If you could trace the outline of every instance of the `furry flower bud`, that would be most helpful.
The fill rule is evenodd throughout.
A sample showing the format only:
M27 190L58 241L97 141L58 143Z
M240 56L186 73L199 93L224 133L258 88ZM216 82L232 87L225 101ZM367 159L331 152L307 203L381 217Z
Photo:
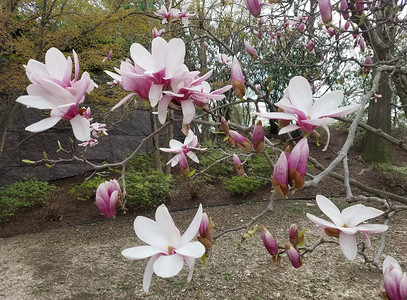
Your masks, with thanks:
M237 98L241 99L243 98L245 94L244 76L239 62L236 57L234 55L231 67L231 77L233 88L234 91Z
M276 163L273 171L272 182L273 187L275 192L279 197L284 198L288 193L288 163L287 159L288 153L284 151L280 154L280 156Z
M262 125L262 121L261 123L260 119L254 127L253 134L253 146L256 152L260 153L261 151L262 153L265 147L264 138L265 134L264 129Z

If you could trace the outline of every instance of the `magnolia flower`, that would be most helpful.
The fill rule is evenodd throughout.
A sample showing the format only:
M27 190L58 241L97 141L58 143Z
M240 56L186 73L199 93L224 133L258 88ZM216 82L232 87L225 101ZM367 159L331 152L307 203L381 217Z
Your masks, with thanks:
M285 252L290 261L295 268L300 268L302 264L302 260L299 251L295 248L288 244L285 244Z
M239 62L236 57L234 55L231 67L231 77L233 88L234 91L237 98L242 99L245 94L244 76Z
M140 216L137 216L134 222L134 226L135 232L138 238L149 245L140 246L126 249L122 251L122 255L128 259L134 260L147 258L150 257L144 273L143 284L143 288L146 293L149 289L153 273L160 277L165 278L173 277L179 273L183 267L184 261L188 266L190 271L187 279L189 282L192 278L195 259L201 257L205 252L205 247L199 242L192 241L199 229L202 217L202 205L200 205L196 214L188 228L181 237L179 229L176 226L166 206L163 204L157 208L155 215L156 221Z
M357 254L357 243L355 235L358 231L362 232L365 235L368 245L371 243L367 233L380 233L385 231L388 229L388 225L376 224L359 224L368 219L374 218L383 214L383 211L377 209L372 207L367 207L361 204L357 204L346 208L341 212L339 210L329 199L321 195L317 195L316 198L317 204L321 211L329 217L333 221L331 222L327 221L308 213L307 216L310 220L320 227L318 233L322 236L329 236L338 238L341 249L344 254L349 260L353 260Z
M315 41L311 39L312 40L310 40L306 43L303 45L312 53L314 53L315 43Z
M403 273L401 268L397 261L391 256L387 256L383 263L384 285L388 299L393 300L405 300L407 296L407 274Z
M309 148L307 138L303 138L296 144L292 151L288 156L288 168L289 176L288 181L290 186L296 189L301 189L304 185L304 177L307 169L307 165L309 156Z
M103 134L104 135L108 135L106 127L106 124L98 123L94 123L90 125L90 130L92 134L92 136L97 137L98 137Z
M261 0L245 0L245 3L246 7L253 16L256 17L260 14L261 10L261 7L266 5L266 4L261 2Z
M210 221L208 216L206 213L202 213L202 218L199 229L199 236L197 237L198 241L202 243L205 247L206 250L210 249L213 244L212 231L210 224Z
M252 148L252 146L248 140L242 135L236 131L232 130L229 130L228 139L228 144L232 146L233 146L237 145L241 150L247 153L250 153Z
M219 54L221 53L217 54L217 57L218 61L225 65L230 65L232 62L232 57L230 56L225 55L227 54Z
M275 192L278 196L284 198L288 193L289 192L288 187L288 162L287 158L288 154L285 150L280 154L279 158L276 163L273 170L272 180L272 184Z
M188 8L184 7L183 8L179 15L178 16L179 20L180 18L184 26L188 26L190 21L189 22L189 18L195 15L196 14L192 14L188 13L187 9Z
M263 151L265 148L264 138L265 136L264 128L263 128L261 120L259 120L254 127L253 132L253 146L256 152L263 152Z
M179 163L182 173L187 174L189 173L188 164L186 156L192 159L194 162L199 163L199 160L196 154L191 151L192 149L202 151L206 150L206 148L199 148L198 138L190 129L187 136L185 139L183 144L176 140L172 139L169 143L170 148L160 148L161 151L166 152L173 153L177 153L174 157L167 162L167 164L171 163L171 167L173 167Z
M325 23L330 23L332 19L332 11L331 0L318 0L318 3L322 20Z
M234 167L236 171L239 176L244 176L245 174L244 168L242 163L238 156L235 154L234 153L233 158Z
M304 132L312 132L318 126L323 127L327 133L327 141L323 150L325 151L329 143L330 133L328 126L334 120L329 117L337 117L346 115L353 112L359 108L359 105L351 105L337 108L343 99L343 92L338 90L326 94L315 101L312 98L312 92L309 84L305 77L297 76L291 79L287 90L282 100L275 104L285 112L264 113L260 113L259 116L272 119L294 120L298 124L291 124L282 128L279 132L279 134L287 133L299 129Z
M273 256L277 255L279 251L278 246L275 240L271 234L264 225L263 227L262 225L262 239L265 247L269 253Z
M98 140L93 138L89 139L89 140L82 143L79 143L78 146L86 147L90 146L88 147L92 147L98 144ZM85 150L86 152L86 149Z
M251 46L248 42L244 42L245 49L250 56L254 59L258 59L258 57L259 57L257 52L252 45Z
M66 120L70 122L75 136L79 141L88 141L90 138L89 122L88 117L83 115L87 110L78 106L84 101L86 92L90 92L96 86L87 72L83 73L81 79L78 79L79 75L79 63L77 55L73 51L75 68L75 75L73 80L71 80L72 70L72 61L70 57L66 58L57 48L51 48L46 52L45 59L45 64L39 62L31 59L25 67L27 76L32 83L27 88L28 95L20 96L16 101L28 107L51 110L50 117L42 120L27 127L26 130L33 132L39 132L44 131L54 126L62 119Z
M152 31L153 38L160 37L165 31L165 29L164 28L159 30L155 27L154 28Z
M168 10L167 9L163 4L160 9L156 12L154 14L162 18L162 24L165 24L172 21L174 19L178 18L179 14L180 13L178 9L172 8L171 9L171 4Z
M109 60L111 61L113 56L113 52L114 51L110 50L107 57L104 58L102 62L106 62L104 61Z
M96 194L96 204L99 210L103 213L105 217L110 218L114 216L116 211L116 206L119 201L120 205L120 198L122 194L119 183L115 180L110 180L100 184L97 189Z

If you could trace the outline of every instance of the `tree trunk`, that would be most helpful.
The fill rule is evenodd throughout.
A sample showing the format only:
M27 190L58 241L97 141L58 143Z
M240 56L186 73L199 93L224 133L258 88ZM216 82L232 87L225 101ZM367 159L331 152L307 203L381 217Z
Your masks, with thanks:
M368 111L368 119L367 124L375 128L381 129L386 133L391 133L391 109L392 91L389 85L388 74L382 74L377 93L381 95L382 97L378 99L374 99L370 100ZM371 132L367 131L362 156L365 161L371 163L392 163L392 148L390 143Z

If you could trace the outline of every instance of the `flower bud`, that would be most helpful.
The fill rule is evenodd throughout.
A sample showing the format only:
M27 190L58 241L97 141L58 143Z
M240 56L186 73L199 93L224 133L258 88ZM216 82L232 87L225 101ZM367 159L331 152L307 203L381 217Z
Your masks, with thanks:
M308 142L307 138L302 138L293 149L288 158L288 165L289 175L288 182L290 186L296 189L301 189L304 185L304 177L306 172L309 155L309 149Z
M257 52L252 45L251 46L248 42L244 42L245 48L245 49L250 56L254 59L258 59L258 54Z
M234 167L236 171L239 176L244 176L245 173L244 168L242 164L240 159L239 158L235 153L233 156Z
M341 12L343 17L347 20L349 17L349 13L347 0L341 0L340 6L340 10ZM345 26L346 28L346 25Z
M322 20L325 23L330 23L332 20L332 11L331 0L318 0L319 7Z
M229 136L228 143L232 146L236 145L235 144L243 151L247 153L250 153L252 148L252 146L250 143L244 136L237 132L233 130L229 130Z
M245 3L246 7L253 16L256 17L260 14L261 10L261 8L264 4L262 2L261 4L259 0L245 0Z
M185 151L181 151L178 153L180 156L179 161L180 171L181 169L181 174L185 176L188 176L190 172L189 168L188 161L184 152Z
M261 123L260 119L254 127L253 134L253 146L256 152L260 153L261 151L262 153L265 147L264 138L265 134L264 129L262 125L262 121Z
M116 211L116 206L121 204L121 196L122 194L119 183L115 180L111 180L100 184L97 189L96 194L96 204L98 208L103 214L105 217L110 218L114 216Z
M298 250L296 248L292 247L288 244L286 244L285 247L285 252L291 263L292 263L293 267L297 268L301 267L302 263L301 257Z
M201 223L199 228L199 232L200 236L197 237L198 241L202 243L205 247L206 250L210 249L213 246L212 230L209 219L206 213L203 213L202 216Z
M227 135L229 135L229 129L228 122L223 116L221 119L221 128L223 132Z
M366 56L364 63L366 65L368 65L363 68L363 74L368 75L371 69L371 68L372 67L368 66L372 64L371 58L368 54L368 56Z
M280 156L275 165L273 172L272 180L272 184L274 189L274 191L279 197L284 198L288 193L288 162L287 157L289 154L284 151L280 154Z
M345 30L348 30L350 26L350 22L348 21L346 21L344 27Z
M262 236L263 242L265 247L272 256L274 256L278 254L279 250L274 238L273 237L269 231L267 230L265 226L262 226Z
M236 57L234 55L231 67L231 77L233 88L234 91L237 98L242 99L245 94L244 78L242 70L239 62Z

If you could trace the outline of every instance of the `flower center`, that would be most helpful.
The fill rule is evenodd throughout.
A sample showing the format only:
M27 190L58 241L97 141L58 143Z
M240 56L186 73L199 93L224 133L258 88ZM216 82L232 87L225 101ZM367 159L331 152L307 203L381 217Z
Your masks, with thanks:
M171 255L176 254L175 248L171 246L168 246L168 255Z
M326 234L331 237L339 238L339 233L341 232L337 229L333 228L326 228L324 229L325 233Z

